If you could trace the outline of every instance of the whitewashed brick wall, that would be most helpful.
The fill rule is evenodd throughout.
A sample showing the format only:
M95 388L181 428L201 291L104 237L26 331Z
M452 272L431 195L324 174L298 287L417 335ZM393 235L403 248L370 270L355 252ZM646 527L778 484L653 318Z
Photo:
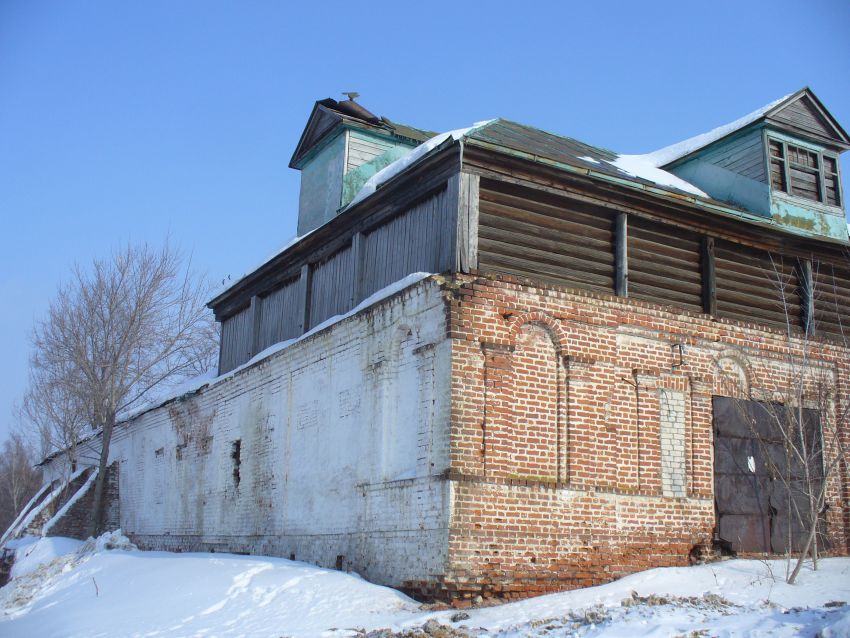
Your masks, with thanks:
M683 392L661 389L660 394L660 423L662 489L664 496L686 497L686 470L685 463L686 459L685 440L685 396Z
M450 344L446 337L446 313L438 282L426 280L192 395L147 412L116 429L110 456L120 463L121 525L143 547L161 549L243 551L291 557L327 566L343 565L374 581L394 585L443 572L446 560L449 512L449 483L440 476L448 469L448 447Z

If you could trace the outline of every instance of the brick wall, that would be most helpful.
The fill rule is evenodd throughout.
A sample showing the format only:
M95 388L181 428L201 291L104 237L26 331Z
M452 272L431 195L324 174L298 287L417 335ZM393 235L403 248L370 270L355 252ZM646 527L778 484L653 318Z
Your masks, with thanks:
M324 566L349 568L378 583L393 585L443 572L446 560L449 501L447 428L449 392L450 345L446 337L445 310L440 284L430 278L243 369L227 375L195 393L149 411L116 429L109 456L120 465L121 527L141 548L186 551L231 551L291 557Z
M76 500L62 517L54 523L47 533L48 536L61 536L84 540L89 536L91 521L91 516L94 494L94 482L92 482L87 491ZM108 531L118 529L120 525L119 480L117 463L112 463L107 469L106 483L104 487L105 510L104 529ZM88 473L85 473L72 484L73 489L68 490L67 496L57 503L57 511L71 498L84 486Z
M795 372L794 357L808 356L807 389L826 373L843 401L847 398L848 351L833 345L789 339L781 333L601 294L574 292L514 278L457 274L449 306L452 352L451 468L453 508L449 533L449 568L436 585L439 594L462 599L482 594L518 596L599 583L648 567L687 564L691 549L711 543L714 528L712 395L737 396L759 400L780 400L784 385ZM846 549L849 537L846 471L841 482L834 476L828 495L830 533L837 547ZM680 360L678 343L685 347Z

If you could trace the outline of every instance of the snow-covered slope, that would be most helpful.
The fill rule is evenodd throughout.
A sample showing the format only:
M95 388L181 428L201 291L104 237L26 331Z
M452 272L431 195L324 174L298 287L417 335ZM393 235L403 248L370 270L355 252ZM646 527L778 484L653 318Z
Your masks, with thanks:
M553 637L578 636L816 636L850 636L850 607L838 603L850 601L850 558L823 559L820 571L803 570L798 586L784 584L784 561L730 561L689 568L658 569L636 574L607 585L469 611L457 616L455 610L429 611L398 592L363 581L360 577L283 559L215 554L178 554L136 551L118 533L91 541L68 554L17 578L0 591L0 636L80 637L165 636L263 636L276 637L363 636L382 627L390 629L377 635L426 636L419 628L441 624L454 628L440 634L447 636ZM54 552L63 543L52 541L44 555Z

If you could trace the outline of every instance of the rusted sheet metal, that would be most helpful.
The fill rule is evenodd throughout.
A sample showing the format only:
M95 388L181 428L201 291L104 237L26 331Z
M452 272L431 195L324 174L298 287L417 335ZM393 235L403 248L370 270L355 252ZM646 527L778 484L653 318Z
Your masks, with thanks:
M795 552L804 544L810 515L808 494L819 487L816 479L809 487L805 479L807 469L795 451L801 449L800 445L788 446L781 428L791 427L791 432L797 432L795 421L800 413L777 404L761 403L714 396L715 500L718 536L738 552L784 553L790 545ZM802 410L803 428L810 459L808 470L817 479L822 463L819 442L820 423L818 413L813 410Z
M741 515L729 514L719 518L718 525L718 536L728 542L733 550L737 552L750 552L769 553L771 549L771 534L770 521L767 517L759 515Z

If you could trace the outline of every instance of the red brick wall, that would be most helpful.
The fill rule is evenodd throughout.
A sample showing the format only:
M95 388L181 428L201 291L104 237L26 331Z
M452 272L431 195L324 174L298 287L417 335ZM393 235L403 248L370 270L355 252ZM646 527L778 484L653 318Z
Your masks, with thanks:
M661 308L644 302L537 285L507 277L457 275L451 285L449 331L452 342L451 476L454 480L448 569L440 584L445 595L460 598L483 594L518 596L598 583L648 567L687 564L691 548L711 543L714 525L711 395L736 395L761 400L776 400L789 373L789 357L800 354L803 344L773 330ZM848 351L831 345L809 343L809 359L847 389ZM829 493L830 534L846 552L849 526L845 472L843 485L834 480ZM662 486L662 454L675 454L679 469L684 458L684 473L669 471ZM677 399L677 410L662 409L661 400ZM661 418L678 418L677 427L661 427ZM673 345L685 344L684 366Z

